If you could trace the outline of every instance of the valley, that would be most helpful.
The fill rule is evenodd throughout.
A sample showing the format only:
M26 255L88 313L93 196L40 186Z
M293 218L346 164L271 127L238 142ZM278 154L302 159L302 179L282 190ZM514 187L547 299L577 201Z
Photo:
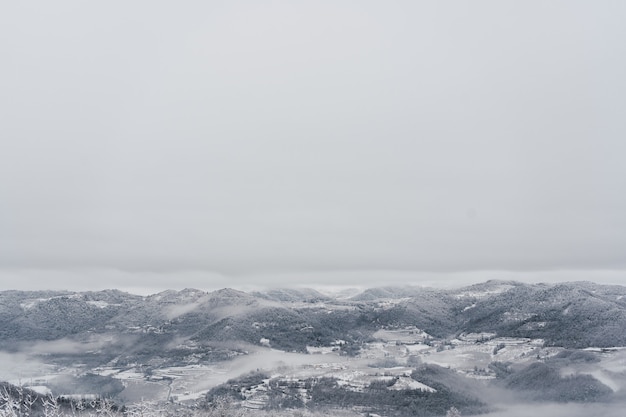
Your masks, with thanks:
M626 288L600 286L589 283L567 283L556 285L533 285L494 281L456 290L437 290L414 287L370 289L347 298L335 298L313 290L290 289L248 293L227 289L209 293L197 290L172 291L143 297L112 291L89 293L56 293L0 292L2 322L0 346L0 380L44 394L77 399L108 398L127 406L143 402L199 407L224 399L247 411L348 409L357 414L400 415L442 415L452 406L464 414L495 413L504 398L536 404L589 402L601 404L619 402L626 394L626 354L623 329L626 324ZM558 328L558 333L545 331Z

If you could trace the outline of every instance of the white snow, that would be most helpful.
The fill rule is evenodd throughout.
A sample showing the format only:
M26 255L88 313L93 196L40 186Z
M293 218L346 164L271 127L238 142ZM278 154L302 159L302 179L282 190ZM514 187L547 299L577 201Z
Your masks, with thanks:
M102 376L111 376L116 374L120 372L120 369L112 368L102 368L98 369L95 369L94 372L95 373Z
M396 390L419 390L427 392L435 392L437 391L433 388L420 382L416 381L411 378L407 377L400 377L394 385L389 388Z
M309 354L330 354L337 350L337 348L335 347L318 347L306 346L306 349Z
M34 386L29 386L25 387L39 394L44 395L50 395L53 393L52 392L47 386L41 385L36 385Z
M88 304L95 306L99 308L105 308L109 306L110 304L104 301L87 301L87 305Z
M32 308L39 303L51 300L51 298L37 298L39 299L35 299L20 303L20 307L25 310L31 309Z
M130 369L118 373L114 376L115 378L125 380L135 379L139 379L143 380L144 378L144 374L140 372L138 372L134 369Z
M489 295L499 294L504 292L514 287L513 285L501 285L496 288L480 291L466 291L456 294L456 298L458 299L466 297L479 298L483 298Z
M412 344L410 345L404 345L404 346L408 353L416 353L431 349L431 346L430 346L423 344Z

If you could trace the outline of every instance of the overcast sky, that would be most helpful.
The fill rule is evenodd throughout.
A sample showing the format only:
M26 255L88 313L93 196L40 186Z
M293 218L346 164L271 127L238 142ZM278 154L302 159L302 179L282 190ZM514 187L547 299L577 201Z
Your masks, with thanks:
M447 284L501 277L525 280L584 279L626 283L626 1L609 1L176 1L35 1L2 3L0 14L0 288L164 288L304 284L379 285L390 282Z

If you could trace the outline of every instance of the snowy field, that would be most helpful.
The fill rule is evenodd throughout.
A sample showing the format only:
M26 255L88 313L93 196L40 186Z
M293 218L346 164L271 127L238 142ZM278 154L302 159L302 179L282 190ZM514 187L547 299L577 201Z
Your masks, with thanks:
M343 341L324 347L307 347L308 353L289 353L266 347L250 346L247 354L238 356L228 361L152 369L148 374L142 366L82 368L73 367L65 368L44 363L45 356L38 356L0 352L0 378L16 384L35 387L39 392L47 392L47 381L60 375L80 376L85 373L93 373L114 378L122 382L124 389L118 396L119 401L131 403L143 400L185 402L200 399L212 388L229 380L254 371L263 371L272 376L294 381L315 377L333 377L346 389L360 391L373 382L396 380L391 389L417 389L425 391L435 391L432 387L411 378L411 373L418 363L434 364L454 370L468 378L483 379L496 378L488 366L495 361L528 364L555 356L564 349L555 347L545 347L541 339L504 338L488 333L463 335L451 340L436 340L416 327L401 329L383 329L374 334L378 341L365 344L356 357L341 356L339 347ZM590 374L616 392L626 389L626 349L587 349L600 357L600 363L578 363L563 369L563 376L578 374ZM551 409L554 416L584 415L584 406L542 405L537 410L538 415ZM263 406L265 388L262 384L248 393L250 409ZM491 413L489 417L526 415L519 406Z

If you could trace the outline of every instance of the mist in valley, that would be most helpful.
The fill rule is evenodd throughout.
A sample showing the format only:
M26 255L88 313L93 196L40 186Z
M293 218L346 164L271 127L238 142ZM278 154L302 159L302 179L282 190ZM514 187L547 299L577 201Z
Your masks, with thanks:
M33 378L43 376L54 371L55 367L51 364L47 364L30 355L23 353L5 352L0 350L0 381L10 381L14 383L26 382Z
M534 402L528 403L520 403L511 404L499 404L497 403L493 406L499 410L490 413L484 414L483 417L527 417L531 416L536 417L588 417L592 416L621 417L624 415L624 407L626 407L626 403L604 404L582 404L538 403Z

